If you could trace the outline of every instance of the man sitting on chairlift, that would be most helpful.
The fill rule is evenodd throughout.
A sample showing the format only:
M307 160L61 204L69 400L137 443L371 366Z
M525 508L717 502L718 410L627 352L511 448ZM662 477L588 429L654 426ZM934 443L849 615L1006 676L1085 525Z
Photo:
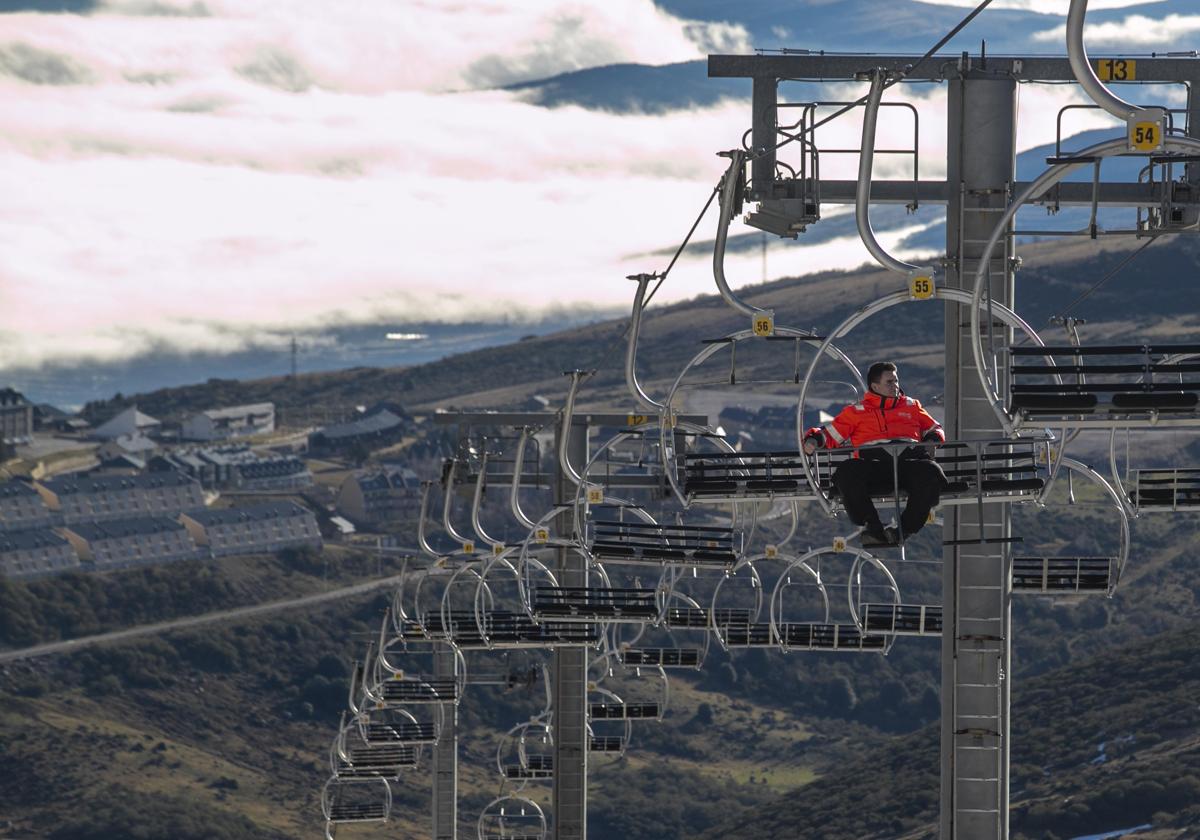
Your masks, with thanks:
M919 401L905 396L900 387L896 364L877 361L867 372L868 393L858 402L847 406L828 424L809 429L804 438L804 451L810 455L818 448L854 447L853 457L842 462L833 473L832 480L850 520L863 528L863 546L895 545L920 530L940 498L946 479L941 467L933 460L932 449L946 439L940 424L924 410ZM870 495L893 491L893 474L908 497L898 528L883 525ZM893 462L893 451L877 445L905 441L916 442L900 451L898 462Z

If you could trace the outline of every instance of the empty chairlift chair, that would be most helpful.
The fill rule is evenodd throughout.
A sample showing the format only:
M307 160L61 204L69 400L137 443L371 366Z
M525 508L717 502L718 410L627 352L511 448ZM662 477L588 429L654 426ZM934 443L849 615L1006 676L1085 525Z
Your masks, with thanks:
M1111 595L1119 582L1129 552L1130 532L1126 503L1108 481L1094 470L1069 457L1061 456L1061 466L1069 475L1080 474L1089 479L1104 492L1112 507L1105 505L1104 510L1112 512L1109 518L1119 526L1118 546L1113 554L1100 556L1086 555L1033 554L1029 553L1011 557L1011 585L1014 594L1048 595L1052 596L1097 594ZM1094 535L1090 532L1085 536L1090 538Z
M737 542L733 528L715 526L656 524L596 519L591 522L592 540L590 550L595 559L603 563L660 565L668 563L683 566L708 567L727 570L737 563Z
M477 840L546 840L548 828L546 816L540 806L532 800L517 796L502 796L487 804L482 811L477 822Z
M1141 468L1133 471L1133 485L1130 496L1135 509L1139 513L1200 510L1200 468Z
M326 824L326 838L333 838L335 825L350 823L383 822L391 816L392 795L389 783L384 778L349 778L333 776L324 785L321 796L321 805Z
M857 617L851 622L834 623L825 584L813 564L819 568L822 560L853 556L847 583L848 604L851 616L856 616L864 587L854 588L855 580L861 581L861 567L865 564L879 573L879 584L870 584L870 593L882 589L892 594L894 603L899 601L899 591L890 572L882 562L865 551L848 547L843 550L827 547L813 550L791 561L783 570L770 595L769 625L776 642L783 651L888 652L894 639L865 633ZM802 599L796 595L810 593Z
M1190 357L1200 352L1200 345L1153 345L1053 346L1025 346L1009 348L1010 393L1008 410L1017 426L1059 422L1071 426L1133 427L1150 425L1200 425L1200 359Z

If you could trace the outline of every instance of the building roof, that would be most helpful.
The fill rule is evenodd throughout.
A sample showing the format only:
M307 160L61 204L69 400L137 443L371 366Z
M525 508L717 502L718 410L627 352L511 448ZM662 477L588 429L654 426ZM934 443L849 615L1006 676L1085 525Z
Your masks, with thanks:
M239 466L239 471L243 479L253 479L288 476L306 473L308 469L304 462L297 458L287 457L248 463Z
M158 449L158 444L140 432L127 435L123 434L111 439L104 447L117 447L125 453L133 454L149 452Z
M162 425L160 421L137 410L136 405L121 412L95 429L93 433L96 437L105 438L111 438L135 433L144 429L158 428Z
M152 489L190 485L195 483L193 479L177 471L163 471L124 476L63 476L42 480L37 482L59 496L75 494L85 494L135 488Z
M264 402L230 407L204 410L198 413L212 420L235 419L251 415L261 415L272 414L275 408L273 402Z
M213 509L207 509L186 514L191 519L205 526L264 521L313 514L308 509L290 501L275 501L240 507Z
M0 499L23 496L36 495L36 492L31 485L24 481L14 479L0 482Z
M399 470L390 470L382 472L358 475L354 477L363 492L376 491L390 489L417 489L419 485L419 478L415 472L406 468Z
M328 426L315 433L329 440L349 439L356 436L374 434L401 426L404 419L387 409L382 409L378 411L351 422Z
M356 532L356 528L353 523L341 516L334 515L329 517L329 521L334 525L341 534L351 534Z
M66 544L66 540L52 531L46 530L23 530L17 531L0 532L0 553L2 553L46 547L58 547Z
M185 529L183 525L177 521L166 517L150 517L146 516L99 522L78 523L66 526L64 530L70 531L90 542L134 536L176 532Z
M13 406L23 406L28 405L28 402L22 394L10 387L6 387L0 390L0 406L8 407Z

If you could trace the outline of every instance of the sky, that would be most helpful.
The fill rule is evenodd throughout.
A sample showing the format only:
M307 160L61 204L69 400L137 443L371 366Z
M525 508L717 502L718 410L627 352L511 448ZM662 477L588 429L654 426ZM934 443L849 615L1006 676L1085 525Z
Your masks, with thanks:
M724 162L714 152L736 146L751 117L744 101L652 115L538 107L500 86L623 61L657 65L703 58L709 52L751 52L753 45L743 26L669 15L647 0L568 2L561 0L366 0L335 4L313 0L108 0L86 14L0 13L0 370L126 358L168 350L221 352L320 325L444 321L533 318L560 308L627 309L632 291L625 274L662 269L721 175ZM859 243L843 239L819 245L771 244L770 276L860 265L869 258ZM1128 18L1089 29L1089 45L1150 44L1163 27L1200 33L1200 14L1153 21L1132 8ZM929 85L904 92L923 102L922 177L941 175L945 126L942 90ZM675 300L714 290L709 259L683 259L658 299ZM1047 13L1045 29L1033 38L1050 46L1061 43L1066 0L997 0L996 5ZM1071 87L1025 87L1021 108L1039 111L1080 99ZM726 270L734 287L763 279L760 255L731 256ZM857 145L859 125L852 119L832 124L825 143ZM880 157L875 177L904 177L899 160ZM883 120L879 144L903 137L911 127ZM861 84L830 88L830 99L862 95ZM1145 3L1093 0L1093 8L1153 7ZM696 236L711 239L716 219L710 214ZM1020 148L1048 142L1023 130ZM888 248L912 228L882 238ZM1079 130L1105 122L1088 116Z

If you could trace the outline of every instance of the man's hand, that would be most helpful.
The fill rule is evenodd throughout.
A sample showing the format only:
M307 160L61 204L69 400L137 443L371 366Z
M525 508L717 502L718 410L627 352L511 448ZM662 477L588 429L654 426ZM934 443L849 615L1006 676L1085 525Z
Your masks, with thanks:
M816 440L813 438L805 438L803 445L803 450L808 455L812 455L818 448Z

